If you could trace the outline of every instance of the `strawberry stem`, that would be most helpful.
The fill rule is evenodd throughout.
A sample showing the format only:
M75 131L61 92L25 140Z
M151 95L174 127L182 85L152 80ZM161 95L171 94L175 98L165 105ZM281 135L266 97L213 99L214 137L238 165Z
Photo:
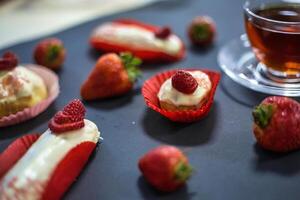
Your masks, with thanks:
M136 57L135 57L129 52L124 52L120 53L120 58L121 58L126 70L128 74L129 79L131 82L135 82L137 78L141 76L142 73L141 72L138 66L141 65L142 61L140 58Z
M208 38L209 36L209 31L210 33L209 27L210 26L206 24L202 24L200 25L196 25L193 29L193 33L194 37L198 39L199 40L204 40Z
M254 121L259 127L264 128L268 125L271 118L274 112L273 106L269 104L269 105L262 104L256 107L255 107L252 113Z
M57 45L51 45L50 47L49 45L47 57L48 62L52 62L51 63L55 61L59 55L62 49L62 47Z
M191 175L193 170L191 166L191 165L188 164L188 163L181 161L176 165L175 170L175 179L181 182L185 182Z

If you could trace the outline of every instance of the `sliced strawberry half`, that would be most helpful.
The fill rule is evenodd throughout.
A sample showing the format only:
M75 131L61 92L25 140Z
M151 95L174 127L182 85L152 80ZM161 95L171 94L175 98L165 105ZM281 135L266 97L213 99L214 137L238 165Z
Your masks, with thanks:
M64 107L63 111L60 111L57 113L55 115L51 120L48 125L51 131L57 134L62 133L68 131L76 130L81 128L84 127L84 122L85 110L84 106L80 100L76 99L72 101L69 104Z

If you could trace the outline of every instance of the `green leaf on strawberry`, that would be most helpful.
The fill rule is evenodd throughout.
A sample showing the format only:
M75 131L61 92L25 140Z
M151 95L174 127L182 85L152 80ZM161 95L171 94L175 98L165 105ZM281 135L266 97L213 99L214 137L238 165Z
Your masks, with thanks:
M197 25L193 28L192 33L194 37L195 38L199 40L204 40L208 38L209 36L210 38L210 28L208 24L203 24L201 25Z
M188 180L191 175L193 170L191 166L191 165L187 164L189 163L184 162L180 161L182 162L179 162L175 168L175 179L181 182L186 182L184 181Z
M264 128L268 125L274 112L274 109L272 105L268 104L262 104L256 107L255 108L252 113L254 120L254 121L259 127Z
M50 45L48 48L47 57L47 61L51 63L56 61L56 60L59 56L60 55L62 50L63 50L63 47L60 45Z
M142 63L142 60L140 58L136 57L135 57L129 52L122 52L121 54L120 52L120 57L123 63L128 74L129 79L131 82L135 82L137 79L137 78L141 76L142 74L139 68L139 67Z

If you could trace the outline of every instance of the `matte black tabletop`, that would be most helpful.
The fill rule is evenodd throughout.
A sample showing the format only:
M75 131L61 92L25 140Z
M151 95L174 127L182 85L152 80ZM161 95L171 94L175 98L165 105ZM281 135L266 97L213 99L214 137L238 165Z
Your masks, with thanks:
M281 199L298 200L300 196L299 184L300 180L300 151L282 155L274 154L263 150L257 146L252 131L251 109L267 96L249 90L235 83L223 74L221 82L217 90L214 104L208 116L203 120L190 124L180 124L171 122L155 112L147 108L140 91L143 81L158 72L174 68L196 67L220 70L216 58L220 47L232 39L239 37L244 31L242 8L243 0L170 0L160 2L141 9L97 19L53 35L63 40L67 49L67 59L62 69L58 74L60 78L61 93L55 102L44 112L36 118L14 126L0 129L0 151L4 150L10 142L22 135L35 132L42 132L46 130L49 119L72 98L80 98L79 92L80 86L86 78L100 54L90 48L88 44L88 38L93 28L103 22L123 17L128 17L159 25L169 25L184 41L187 45L187 57L180 62L168 64L143 65L142 69L145 74L132 92L122 97L105 100L89 102L84 102L87 109L87 118L95 122L101 131L104 141L97 149L88 165L66 195L64 199L77 200L87 199L91 200L158 199L182 200L189 199L215 200L220 199ZM137 167L137 160L148 150L161 144L175 145L185 150L195 171L187 185L174 193L164 194L157 192L146 184ZM217 40L211 48L203 50L191 47L186 36L186 26L195 15L210 15L217 23ZM23 63L33 62L32 57L33 48L39 39L0 50L1 55L5 50L12 50L16 52Z

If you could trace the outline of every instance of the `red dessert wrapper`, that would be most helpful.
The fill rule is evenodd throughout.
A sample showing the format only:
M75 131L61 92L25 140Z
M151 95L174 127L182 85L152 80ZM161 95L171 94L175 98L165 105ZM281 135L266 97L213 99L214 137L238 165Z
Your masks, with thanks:
M55 73L48 69L44 67L36 65L30 64L25 66L27 67L27 68L33 71L39 75L44 81L46 85L48 93L48 97L33 107L27 108L14 114L0 118L0 127L3 127L13 125L30 119L35 117L46 109L57 97L59 93L59 84L58 77Z
M54 170L49 177L49 180L45 182L37 180L26 180L31 184L30 187L31 189L34 187L38 188L37 190L29 190L19 189L15 185L15 181L22 177L14 177L8 184L8 186L13 193L12 197L6 197L8 190L4 189L1 185L1 180L6 174L23 156L38 139L39 139L40 135L38 134L32 134L24 136L17 139L6 148L2 154L0 154L0 199L26 199L26 195L34 193L38 196L42 197L39 199L48 200L61 199L70 186L76 179L89 159L91 154L96 147L96 143L87 141L81 143L69 151L63 159L56 166Z
M220 79L220 73L216 71L205 69L182 69L188 71L194 71L199 70L207 74L211 80L212 86L207 102L203 104L200 108L194 110L178 111L168 111L160 108L159 101L157 95L159 91L162 84L175 73L180 69L175 69L177 70L172 70L161 73L158 74L145 81L142 90L142 94L146 103L146 105L155 111L159 113L172 121L179 122L193 122L198 120L204 117L208 114L213 103L214 97L215 92Z
M18 161L27 151L38 138L39 138L40 134L30 134L21 137L12 142L0 155L0 180Z

